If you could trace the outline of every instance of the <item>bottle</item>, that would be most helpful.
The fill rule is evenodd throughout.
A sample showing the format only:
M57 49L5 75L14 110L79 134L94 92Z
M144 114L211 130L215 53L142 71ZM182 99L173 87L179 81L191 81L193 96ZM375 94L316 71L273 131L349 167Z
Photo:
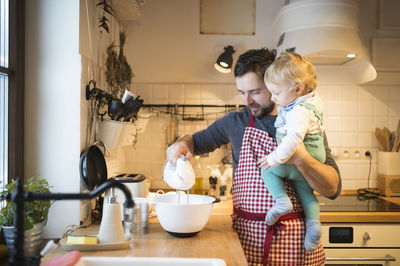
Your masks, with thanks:
M202 170L200 162L200 155L199 157L198 155L194 157L195 161L193 167L193 168L195 175L195 183L193 187L193 193L196 194L203 194L203 177Z
M209 179L210 186L209 195L213 197L216 197L216 190L218 178L215 176L210 176Z
M231 165L227 164L229 165L224 166L226 167L224 172L223 175L224 178L226 183L226 191L225 195L227 198L231 198L231 195L232 179L233 170Z
M218 179L220 184L221 178L221 173L219 169L219 165L212 165L208 167L212 170L211 171L209 180L210 184L210 195L214 196L218 198L218 193L217 189ZM221 197L221 194L220 195Z
M226 200L227 198L226 191L227 193L227 178L225 176L221 176L220 181L220 199L222 200Z

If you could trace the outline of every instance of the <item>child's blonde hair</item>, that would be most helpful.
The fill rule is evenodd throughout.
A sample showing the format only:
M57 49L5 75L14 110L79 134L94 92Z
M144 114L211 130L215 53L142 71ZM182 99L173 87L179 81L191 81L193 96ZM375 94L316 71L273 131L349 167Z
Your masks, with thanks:
M316 71L314 65L306 58L296 53L291 53L287 52L281 54L267 69L264 75L264 82L267 83L277 84L284 81L288 81L293 82L293 85L298 84L302 84L304 87L304 92L307 93L314 91L316 89L317 83Z

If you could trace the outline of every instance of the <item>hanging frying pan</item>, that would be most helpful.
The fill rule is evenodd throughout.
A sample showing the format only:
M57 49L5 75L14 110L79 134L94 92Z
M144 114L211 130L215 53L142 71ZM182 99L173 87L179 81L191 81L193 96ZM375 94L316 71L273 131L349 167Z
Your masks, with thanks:
M96 144L87 147L82 153L80 159L80 166L79 164L81 180L84 185L87 189L91 191L100 185L107 181L107 169L105 160L102 152Z

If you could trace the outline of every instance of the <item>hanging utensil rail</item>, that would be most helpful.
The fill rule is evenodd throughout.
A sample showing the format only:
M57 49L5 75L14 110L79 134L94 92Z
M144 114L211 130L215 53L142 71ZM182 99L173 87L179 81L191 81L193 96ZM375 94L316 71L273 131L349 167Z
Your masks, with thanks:
M220 105L202 104L144 104L141 106L146 107L160 107L165 108L184 107L182 108L189 107L196 107L200 108L204 107L209 108L242 108L246 106L244 105L232 105L234 104Z
M205 108L225 108L225 113L245 107L245 105L222 105L202 104L143 104L142 107L146 107L150 109L150 111L153 107L154 109L159 108L166 108L166 110L156 110L168 114L172 114L175 116L181 116L183 121L184 120L195 121L200 121L205 120L206 113L204 111ZM187 111L188 108L201 108L201 113L199 114L188 114ZM178 108L182 108L182 112L180 114L177 110Z

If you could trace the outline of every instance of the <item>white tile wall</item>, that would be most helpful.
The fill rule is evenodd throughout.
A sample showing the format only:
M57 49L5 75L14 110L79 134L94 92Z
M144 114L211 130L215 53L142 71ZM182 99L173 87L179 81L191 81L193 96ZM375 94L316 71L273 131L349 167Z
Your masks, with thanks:
M379 147L374 135L375 127L388 127L392 132L396 129L400 114L400 86L319 85L318 91L324 102L324 117L326 132L332 150L338 152L337 160L341 173L344 189L355 189L368 186L369 160L363 155L366 150L370 150L373 155L370 186L376 186L377 168L377 160L375 156ZM161 178L161 169L165 159L165 150L167 146L167 132L170 121L169 115L153 112L146 128L139 133L135 147L121 147L125 158L123 160L126 171L144 174L152 178L152 188L168 188ZM196 104L242 104L242 100L236 90L235 84L133 84L132 91L144 99L146 104L171 104L175 103ZM178 135L190 134L205 128L213 122L216 117L221 117L222 113L214 114L224 109L213 109L209 108L204 111L213 115L207 115L204 121L178 121ZM203 167L211 163L219 162L228 152L226 148L214 152L200 159ZM187 109L189 115L202 109L192 110ZM344 157L344 151L349 151L349 158ZM360 151L361 158L355 156L355 151Z

